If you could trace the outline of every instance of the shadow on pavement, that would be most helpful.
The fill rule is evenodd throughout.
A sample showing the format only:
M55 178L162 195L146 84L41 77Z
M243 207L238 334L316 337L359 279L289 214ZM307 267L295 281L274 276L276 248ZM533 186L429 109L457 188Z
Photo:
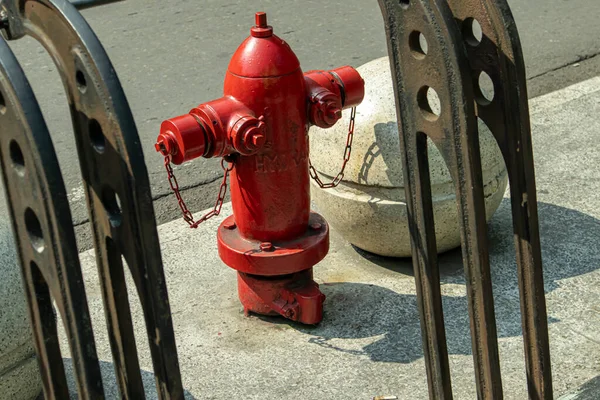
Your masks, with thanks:
M114 370L114 364L111 362L99 361L104 387L105 395L104 399L111 400L121 399ZM146 399L158 399L158 396L155 384L154 372L141 369L141 374L145 391ZM73 400L79 399L77 392L72 361L72 358L63 358L63 361L70 391L70 399ZM187 391L184 391L185 400L196 400L194 396Z
M400 294L383 287L361 283L326 283L320 286L328 298L323 325L312 328L294 324L293 328L313 336L309 340L313 344L334 350L359 356L367 356L375 362L409 363L423 357L421 342L421 332L415 295ZM541 232L546 292L551 292L557 288L560 280L585 274L600 268L600 220L577 211L545 203L539 203L540 228ZM499 338L522 336L519 296L509 200L505 199L489 226L490 252L494 289L497 325ZM444 296L443 301L449 354L472 355L468 312L464 289L465 284L460 249L440 255L441 285L458 285L463 288L460 296ZM404 275L411 274L411 260L383 258L357 250L361 255L380 266ZM373 342L357 350L356 346L339 339L359 339L374 338ZM549 325L558 321L549 314Z

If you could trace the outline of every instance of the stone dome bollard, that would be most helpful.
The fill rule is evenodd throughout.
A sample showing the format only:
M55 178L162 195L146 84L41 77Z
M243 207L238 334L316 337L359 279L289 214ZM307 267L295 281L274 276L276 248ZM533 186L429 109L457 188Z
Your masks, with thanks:
M357 68L365 81L365 99L357 108L355 132L351 157L346 169L344 179L337 188L329 189L320 189L313 180L311 186L312 197L318 209L332 226L348 241L359 248L382 256L409 257L411 253L405 196L404 180L401 161L393 85L388 57L382 57ZM428 147L435 227L438 251L440 253L460 246L459 220L454 185L448 169L439 151L429 139ZM499 147L487 126L479 121L479 134L485 197L486 215L488 221L500 205L508 183L507 171ZM310 136L311 162L324 181L336 176L342 164L350 113L349 109L335 127L326 131L315 127L311 128Z
M19 263L5 200L3 188L0 181L0 398L15 400L31 400L37 398L42 390L42 382L33 345L33 338L29 322Z

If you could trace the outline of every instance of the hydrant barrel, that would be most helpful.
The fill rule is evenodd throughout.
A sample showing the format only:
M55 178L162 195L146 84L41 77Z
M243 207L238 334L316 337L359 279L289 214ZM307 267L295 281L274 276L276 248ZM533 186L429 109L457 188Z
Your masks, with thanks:
M308 126L304 77L294 54L276 38L271 36L266 38L253 38L245 44L258 52L268 52L260 47L266 47L277 55L258 58L252 65L257 71L250 71L245 67L236 71L237 57L244 57L247 48L243 47L235 54L232 62L233 66L227 73L225 80L225 95L233 97L244 103L257 115L263 115L266 126L266 145L262 152L248 157L240 157L236 162L236 166L232 172L231 191L233 210L240 233L249 238L266 241L288 240L302 234L307 229L310 207L310 192L308 168ZM283 68L270 62L275 58L282 60ZM267 73L271 76L256 79L260 73ZM287 69L291 65L295 66L291 72Z
M236 163L236 168L232 171L231 196L236 223L243 236L258 240L289 240L306 232L310 210L310 192L308 162L308 130L310 122L308 118L309 94L306 84L306 80L296 56L287 43L271 33L264 34L265 27L253 27L251 35L238 49L231 59L225 80L225 97L230 96L245 104L256 115L263 115L266 125L266 145L263 151L249 157L240 157ZM331 89L333 95L339 98L340 114L331 125L341 117L341 109L356 106L364 96L364 82L354 68L344 67L323 74L329 77L323 90Z

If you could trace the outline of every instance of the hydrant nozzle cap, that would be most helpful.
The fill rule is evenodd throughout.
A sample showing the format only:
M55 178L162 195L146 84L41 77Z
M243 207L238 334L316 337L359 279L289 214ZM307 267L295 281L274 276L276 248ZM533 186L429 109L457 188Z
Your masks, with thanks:
M201 126L196 118L190 113L163 121L160 128L160 132L155 145L156 150L164 156L169 156L173 164L178 165L197 157L203 156L208 146L205 129Z
M255 15L255 26L251 28L251 36L259 38L265 38L273 36L273 28L267 24L267 14L264 12L257 12Z

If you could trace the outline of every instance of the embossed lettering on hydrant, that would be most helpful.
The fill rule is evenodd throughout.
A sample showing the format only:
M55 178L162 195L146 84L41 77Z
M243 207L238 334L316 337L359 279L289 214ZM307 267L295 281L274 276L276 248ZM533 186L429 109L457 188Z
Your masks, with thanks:
M308 155L306 151L299 150L295 150L290 153L272 153L260 154L255 156L256 163L255 170L258 173L268 173L283 172L293 168L301 167L301 166L306 165L308 159Z

